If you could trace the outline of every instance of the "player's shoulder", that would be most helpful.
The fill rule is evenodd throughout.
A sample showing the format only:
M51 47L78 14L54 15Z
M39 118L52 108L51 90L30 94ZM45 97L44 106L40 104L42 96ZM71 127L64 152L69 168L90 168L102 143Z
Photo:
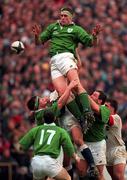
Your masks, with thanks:
M72 26L76 29L80 30L84 30L85 29L81 26L77 24L75 24Z
M58 22L55 22L48 25L48 27L52 29L53 28L58 26L59 25Z
M105 105L101 105L100 108L100 110L101 114L106 115L109 119L109 117L111 113L110 109L106 106Z
M32 128L35 130L36 130L40 129L44 127L44 124L40 124Z
M105 104L101 105L100 104L100 109L102 109L106 111L110 112L109 108L106 106L105 105Z
M67 131L61 127L57 126L57 127L62 134L68 133L67 132Z
M55 130L57 133L58 134L62 134L63 132L63 128L60 127L54 123L53 127L52 125L51 128L51 129ZM50 127L51 126L47 127L50 128Z
M58 130L62 130L64 128L59 127L61 126L56 125L56 127Z
M64 129L59 126L60 125L55 124L55 128L61 131Z
M34 132L38 131L38 128L39 130L41 125L37 125L39 126L34 126L33 128L29 130L29 133L36 133Z
M112 114L114 115L111 115L115 121L121 121L121 117L117 114Z

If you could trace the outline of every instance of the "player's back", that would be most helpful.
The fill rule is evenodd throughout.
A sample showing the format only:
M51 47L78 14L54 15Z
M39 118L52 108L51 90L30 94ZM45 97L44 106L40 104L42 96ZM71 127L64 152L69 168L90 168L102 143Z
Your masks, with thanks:
M36 154L39 155L49 155L54 158L57 158L58 154L59 156L60 151L60 147L62 143L63 131L60 127L56 126L55 123L51 123L53 124L47 124L41 125L35 128L33 132L34 142L34 151L36 156Z
M74 152L75 152L74 147L68 134L65 130L55 125L57 124L53 123L44 123L44 124L33 128L21 138L19 142L23 150L27 150L32 146L33 146L33 150L35 155L39 155L43 156L44 155L48 155L52 157L53 158L57 158L59 155L61 147L61 145L66 153L70 156L72 156Z

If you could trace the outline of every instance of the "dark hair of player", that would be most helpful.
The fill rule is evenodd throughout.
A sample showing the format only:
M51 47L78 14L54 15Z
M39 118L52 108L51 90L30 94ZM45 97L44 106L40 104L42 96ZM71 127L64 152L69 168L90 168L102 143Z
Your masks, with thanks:
M44 112L44 117L43 115L44 121L45 123L49 124L54 122L55 118L53 111L50 109L46 109Z
M102 91L101 90L97 90L95 91L99 92L99 99L102 100L102 104L101 102L102 106L105 102L107 98L106 94Z
M115 114L116 113L118 108L118 103L115 99L111 98L109 98L105 101L109 103L110 103L111 107L115 108L114 109Z
M70 7L64 7L62 9L61 7L61 12L64 11L68 11L73 17L74 12L73 11Z
M38 96L34 96L30 98L27 103L27 106L29 110L34 111L38 109L39 105L39 97Z

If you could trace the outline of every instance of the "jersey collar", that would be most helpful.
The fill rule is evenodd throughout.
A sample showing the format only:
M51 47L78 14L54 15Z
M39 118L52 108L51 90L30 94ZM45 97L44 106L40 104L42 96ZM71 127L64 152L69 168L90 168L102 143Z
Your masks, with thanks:
M49 123L51 124L44 123L45 126L56 126L56 124L54 123Z
M75 25L75 24L76 23L72 22L69 24L64 26ZM61 25L59 20L57 20L57 23L61 26L63 25Z

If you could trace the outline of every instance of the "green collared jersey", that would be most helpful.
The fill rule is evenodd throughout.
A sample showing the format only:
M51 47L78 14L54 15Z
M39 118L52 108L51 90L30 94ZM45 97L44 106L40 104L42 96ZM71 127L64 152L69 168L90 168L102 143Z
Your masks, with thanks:
M101 105L100 107L100 111L99 115L97 114L95 114L95 121L90 129L88 130L84 136L85 141L90 142L95 142L100 141L104 139L105 139L105 126L107 123L109 119L110 114L110 110L104 105Z
M35 111L35 121L37 125L40 125L44 122L43 119L44 112L46 108L43 109L40 109ZM51 106L47 107L49 110L50 108L52 112L54 112L55 117L58 117L60 113L60 109L58 107L57 101L55 102L53 102Z
M19 142L23 150L27 150L33 145L34 154L37 155L48 155L52 157L52 158L56 158L59 156L61 147L62 145L64 152L65 152L71 157L72 155L75 151L73 145L69 136L67 132L63 129L55 125L55 123L49 124L44 123L44 124L33 128L23 137L21 138Z
M55 22L57 23L53 23L48 26L47 27L40 35L39 37L42 43L43 43L49 40L51 41L50 48L50 50L49 51L51 56L53 56L57 54L58 53L70 52L74 54L75 56L75 50L79 43L83 44L85 47L92 46L93 36L88 34L83 28L73 23L69 25L63 26L61 26L59 22Z

